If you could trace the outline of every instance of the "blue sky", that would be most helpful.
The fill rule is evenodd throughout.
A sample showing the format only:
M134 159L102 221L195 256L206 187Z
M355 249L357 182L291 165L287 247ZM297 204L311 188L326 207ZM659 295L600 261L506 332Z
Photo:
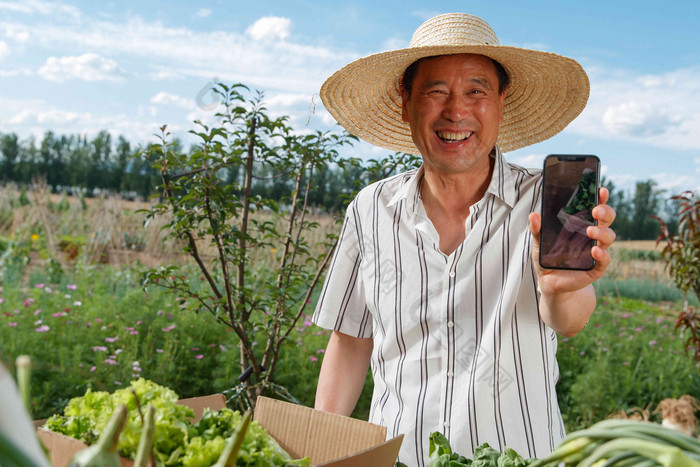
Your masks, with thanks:
M581 63L591 79L591 97L585 111L561 133L547 141L505 155L508 159L529 167L539 167L546 153L586 153L600 156L606 177L622 189L630 189L636 181L654 179L660 187L676 192L686 189L700 190L700 27L700 2L692 1L518 1L307 1L295 0L217 1L132 0L120 2L0 0L0 132L40 138L47 129L59 134L94 133L104 129L138 143L155 141L153 135L163 123L186 141L194 119L212 121L213 111L196 98L216 78L229 83L240 82L265 92L268 108L273 115L291 115L291 124L300 131L333 129L334 122L316 96L324 79L350 61L369 54L407 46L413 31L426 19L440 13L460 11L480 16L491 24L502 44L544 50L572 57ZM388 152L360 143L351 153L363 157L380 157Z

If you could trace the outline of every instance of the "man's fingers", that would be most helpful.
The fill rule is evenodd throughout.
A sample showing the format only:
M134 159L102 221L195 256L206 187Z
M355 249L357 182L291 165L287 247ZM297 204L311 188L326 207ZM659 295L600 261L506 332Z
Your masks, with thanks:
M541 227L541 214L533 212L529 216L529 225L531 233L535 236L538 241L539 239L539 235Z
M598 226L608 227L612 224L616 217L616 213L614 209L606 204L601 204L593 208L592 213L593 217L598 221Z
M615 232L611 228L607 227L603 227L599 226L589 226L587 229L587 234L589 238L596 240L599 246L606 249L613 243L616 237Z
M596 262L595 269L603 273L606 271L611 261L611 257L607 249L599 246L594 246L591 250L591 254Z

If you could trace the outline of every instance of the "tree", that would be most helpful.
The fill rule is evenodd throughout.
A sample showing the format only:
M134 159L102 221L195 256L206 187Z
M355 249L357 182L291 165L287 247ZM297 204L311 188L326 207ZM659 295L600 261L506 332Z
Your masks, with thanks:
M110 179L109 188L115 192L118 192L123 189L124 180L129 162L133 154L130 143L123 136L119 136L116 148L116 156Z
M241 408L253 407L257 396L269 391L291 398L274 380L274 372L281 347L307 308L310 297L321 279L337 240L334 235L328 235L315 245L310 243L309 233L319 226L306 218L314 171L320 166L338 161L337 148L354 140L348 134L320 133L296 135L286 123L287 118L269 119L260 94L251 96L246 86L217 84L215 91L221 98L226 109L217 115L220 124L211 128L199 122L194 133L203 143L194 151L186 155L168 142L167 126L162 127L160 143L152 146L147 154L162 177L161 202L148 211L148 217L167 216L170 220L166 237L180 239L185 244L183 251L193 259L201 273L206 288L188 281L178 265L150 270L144 274L144 287L155 284L169 290L194 311L206 311L234 331L239 343L240 384L231 390L231 402ZM261 175L273 175L282 186L280 200L253 193L254 180ZM206 261L199 252L203 241L217 251L214 260ZM231 180L226 172L229 167L242 168L242 180Z
M631 220L635 230L632 234L631 239L651 239L655 237L657 232L657 226L652 217L657 213L660 202L660 195L664 192L661 190L656 190L656 182L652 180L648 180L644 182L637 182L634 196L632 200L633 212Z
M110 161L112 147L111 142L111 136L108 132L103 130L98 133L90 144L90 157L87 176L85 181L85 185L91 192L94 188L103 187L107 187L109 184L108 170Z
M0 139L0 153L2 153L3 160L2 165L2 179L6 181L14 180L15 170L15 166L19 157L19 146L17 134L10 133L12 134L4 134Z
M37 175L37 168L39 164L39 152L36 146L34 137L30 137L20 145L19 156L19 160L15 172L17 181L26 185L30 183L33 178Z

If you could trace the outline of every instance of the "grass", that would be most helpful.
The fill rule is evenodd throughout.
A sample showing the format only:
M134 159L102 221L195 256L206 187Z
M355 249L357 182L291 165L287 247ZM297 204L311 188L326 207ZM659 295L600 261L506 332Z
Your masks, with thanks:
M185 312L167 296L152 290L147 295L137 286L138 270L101 265L76 269L73 275L53 284L39 271L31 272L29 288L13 287L6 278L22 276L7 269L0 305L0 358L10 366L18 354L30 354L35 365L32 376L33 410L36 418L43 418L62 409L69 398L83 394L87 388L113 391L139 375L172 388L183 397L221 392L235 385L240 372L235 338L225 327L212 321L207 315ZM587 328L574 338L560 338L558 356L561 377L557 388L567 430L587 426L617 410L635 407L655 407L663 398L700 393L700 378L694 365L684 352L672 325L680 303L658 303L626 298L604 297ZM329 333L311 324L308 315L295 329L280 356L276 382L284 386L304 405L312 406L319 370ZM367 383L354 414L356 418L367 419L371 397L371 385Z
M620 410L628 410L636 407L653 410L663 398L677 398L684 394L700 394L700 378L698 370L684 351L683 346L674 329L675 317L680 310L678 304L659 304L633 299L604 297L586 328L573 338L560 337L558 355L561 377L557 390L567 430L584 428Z
M20 354L29 354L33 360L32 385L34 396L34 414L41 419L63 407L69 398L82 393L89 387L100 390L114 390L140 375L169 386L185 397L218 392L225 384L233 385L237 375L229 362L237 358L237 350L223 327L217 325L205 317L183 312L166 297L155 294L146 295L138 286L136 270L118 270L108 267L92 267L79 270L75 276L60 283L44 282L36 272L32 274L31 289L23 290L5 285L2 294L0 325L0 358L9 364Z
M594 285L597 295L604 297L632 298L654 302L681 302L686 298L691 306L699 306L700 304L697 297L692 292L686 297L679 289L669 282L639 278L622 279L604 277L596 282Z

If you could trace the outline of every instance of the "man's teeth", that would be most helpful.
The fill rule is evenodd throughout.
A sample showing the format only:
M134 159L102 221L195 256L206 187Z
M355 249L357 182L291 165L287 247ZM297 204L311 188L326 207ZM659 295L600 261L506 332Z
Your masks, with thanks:
M460 133L448 132L442 132L438 131L437 134L441 139L447 142L455 142L465 140L469 138L473 132Z

